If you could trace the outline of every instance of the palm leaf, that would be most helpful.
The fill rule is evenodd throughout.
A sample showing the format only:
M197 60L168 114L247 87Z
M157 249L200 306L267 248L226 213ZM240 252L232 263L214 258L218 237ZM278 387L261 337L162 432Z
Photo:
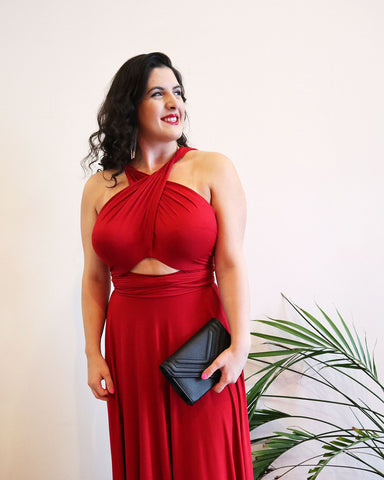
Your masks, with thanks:
M291 415L287 413L278 410L272 409L262 409L260 410L255 410L252 417L250 422L250 426L251 430L257 427L278 419L291 417Z
M291 355L291 354L300 352L303 349L287 349L283 350L270 351L260 352L253 352L248 355L248 358L258 358L276 356Z
M279 322L272 320L260 320L260 324L261 323L274 327L278 328L280 330L293 335L300 339L300 340L304 341L307 346L312 345L320 346L324 346L327 344L321 338L307 329L304 329L308 331L304 333L303 329L296 328L296 326L292 326L287 324L287 322Z
M351 355L353 355L353 351L352 349L346 340L344 336L340 330L333 321L325 312L320 306L316 304L317 307L323 315L327 321L332 327L335 332L342 343Z
M359 351L355 342L352 334L345 321L338 310L336 308L336 311L340 320L342 323L345 331L350 341L354 351L358 358L361 360L360 356Z
M318 345L324 345L322 346L329 344L323 338L311 330L300 325L290 321L274 319L269 317L269 321L267 320L257 320L261 323L270 325L286 331L293 334L302 339L306 340L310 343L314 343ZM286 329L282 327L286 325ZM293 330L289 330L290 327Z
M310 469L308 473L310 474L307 480L315 480L324 468L326 466L337 456L341 454L346 453L360 444L377 438L378 437L377 433L365 431L355 428L357 435L349 437L341 436L324 445L323 448L326 451L315 467Z
M246 394L248 411L248 415L249 423L251 423L253 415L256 409L258 400L259 400L262 394L274 378L275 372L279 370L280 366L285 360L285 359L273 363L267 367L269 367L268 371L264 374Z
M306 348L309 346L305 343L301 342L291 339L289 339L285 337L280 337L272 335L264 334L262 333L252 332L252 335L268 340L270 340L276 342L283 342L286 344L294 345L299 347Z
M308 440L308 435L297 430L292 429L291 434L287 432L276 432L276 436L271 438L264 443L264 448L255 452L254 451L255 459L253 464L254 478L258 479L262 475L269 469L274 461L284 453L296 446Z
M331 331L324 326L321 322L308 312L303 309L298 309L307 317L307 321L310 320L310 324L316 325L323 333L326 340L329 345L342 351L343 351L343 349L341 345L336 338L331 332Z
M367 353L367 358L369 369L372 373L373 372L373 368L372 359L371 355L369 355L369 349L367 341L367 338L365 334L364 336L364 340L365 350Z
M359 349L361 356L360 355L361 361L362 363L367 366L367 359L366 354L363 347L362 343L359 337L355 328L356 327L353 327L355 335Z
M301 308L296 305L283 295L283 297L293 308L311 327L315 329L322 338L329 344L342 350L342 348L340 344L337 340L325 326L321 322L308 312Z

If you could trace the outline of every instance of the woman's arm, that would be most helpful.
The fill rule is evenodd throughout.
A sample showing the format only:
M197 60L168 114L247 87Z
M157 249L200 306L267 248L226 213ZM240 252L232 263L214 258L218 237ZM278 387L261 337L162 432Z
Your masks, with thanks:
M215 268L217 281L223 306L231 331L231 346L221 354L215 360L203 373L202 377L208 378L219 368L222 373L220 381L213 389L218 393L222 391L227 384L236 382L247 360L251 344L249 316L249 289L245 261L243 253L243 242L246 219L246 202L245 195L233 163L226 156L214 153L208 163L210 170L210 186L212 198L212 205L216 214L218 230L215 252Z
M100 343L104 326L111 285L109 269L96 254L92 245L92 231L97 217L95 202L98 184L96 174L88 180L84 188L81 206L81 229L84 257L84 268L82 280L82 309L85 338L85 351L88 363L88 383L95 397L102 400L108 400L108 393L114 393L113 382L107 365L101 353ZM106 390L102 385L102 379L106 384Z

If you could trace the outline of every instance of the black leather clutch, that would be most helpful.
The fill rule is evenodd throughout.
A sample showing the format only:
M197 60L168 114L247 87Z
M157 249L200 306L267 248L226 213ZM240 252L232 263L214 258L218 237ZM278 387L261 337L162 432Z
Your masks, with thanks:
M179 349L160 365L160 370L183 400L189 405L193 405L198 400L214 386L220 379L221 371L217 370L211 377L205 380L201 379L201 375L205 368L210 365L217 356L224 350L230 346L230 335L220 321L213 317L211 320L185 343Z

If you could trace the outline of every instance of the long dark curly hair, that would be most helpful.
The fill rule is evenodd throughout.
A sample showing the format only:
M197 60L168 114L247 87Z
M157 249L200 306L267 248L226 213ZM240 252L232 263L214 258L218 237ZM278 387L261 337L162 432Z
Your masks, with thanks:
M153 53L137 55L124 63L113 77L110 88L98 112L97 119L99 129L89 137L90 148L87 156L82 159L81 164L84 170L96 162L103 168L97 170L117 170L112 175L116 187L117 182L116 177L122 173L125 167L131 160L130 151L136 149L136 144L138 131L137 112L137 107L145 96L148 80L152 70L157 67L167 67L172 70L181 88L181 96L185 103L186 99L181 74L173 65L169 57L162 52L153 52ZM180 146L188 146L184 132L177 142Z

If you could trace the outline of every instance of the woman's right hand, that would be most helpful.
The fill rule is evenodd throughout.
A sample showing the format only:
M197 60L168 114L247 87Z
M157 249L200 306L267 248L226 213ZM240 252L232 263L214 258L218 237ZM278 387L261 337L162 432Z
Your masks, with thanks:
M98 399L106 401L109 399L110 394L114 394L114 387L112 379L109 368L106 361L101 354L94 356L88 357L88 384L91 389L94 396ZM103 388L102 381L104 379L106 388Z

